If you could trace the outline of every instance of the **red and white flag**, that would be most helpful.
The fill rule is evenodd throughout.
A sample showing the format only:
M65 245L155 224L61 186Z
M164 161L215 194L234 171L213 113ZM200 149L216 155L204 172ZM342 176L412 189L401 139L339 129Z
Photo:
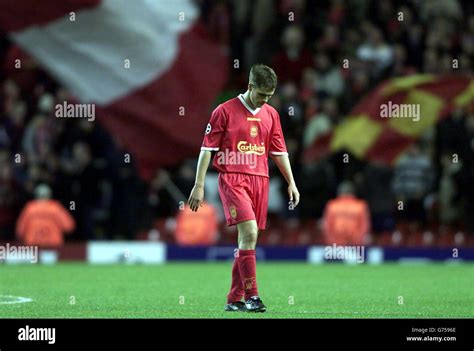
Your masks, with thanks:
M33 0L0 0L0 27L24 50L73 94L82 103L96 103L97 118L135 158L143 176L148 179L156 168L179 164L183 159L197 155L213 101L225 83L227 76L227 66L225 49L210 38L199 22L199 10L191 0L65 0L37 2Z

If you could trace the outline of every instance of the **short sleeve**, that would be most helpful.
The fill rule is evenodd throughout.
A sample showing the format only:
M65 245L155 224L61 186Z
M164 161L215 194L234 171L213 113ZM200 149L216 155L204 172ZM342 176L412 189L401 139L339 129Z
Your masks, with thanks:
M277 113L274 117L274 121L273 132L271 139L270 151L269 151L271 155L286 155L288 154L281 126L280 119L278 114Z
M223 109L220 104L216 109L212 112L210 120L206 127L203 143L200 150L214 151L218 151L220 148L222 138L226 129L227 119Z

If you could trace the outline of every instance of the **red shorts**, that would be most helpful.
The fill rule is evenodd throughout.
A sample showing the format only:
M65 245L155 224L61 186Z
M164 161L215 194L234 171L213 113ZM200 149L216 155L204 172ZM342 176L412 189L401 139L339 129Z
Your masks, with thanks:
M268 201L269 181L268 177L238 173L219 173L218 182L218 190L222 202L228 227L238 223L250 220L256 220L259 229L265 229L267 216Z

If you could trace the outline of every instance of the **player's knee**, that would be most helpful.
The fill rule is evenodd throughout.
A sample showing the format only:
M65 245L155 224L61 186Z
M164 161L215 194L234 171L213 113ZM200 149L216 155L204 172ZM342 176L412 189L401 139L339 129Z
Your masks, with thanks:
M242 233L241 240L241 244L246 246L250 246L254 248L257 242L258 230L254 230L250 229Z

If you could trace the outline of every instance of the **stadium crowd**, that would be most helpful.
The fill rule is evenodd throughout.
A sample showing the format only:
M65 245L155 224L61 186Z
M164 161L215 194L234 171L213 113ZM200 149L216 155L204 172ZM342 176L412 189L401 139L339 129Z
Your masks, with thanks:
M454 238L462 244L471 239L474 229L474 110L456 110L409 148L394 167L351 157L351 163L342 163L342 151L316 162L303 162L302 153L320 137L341 122L355 104L383 80L412 73L456 73L472 77L474 53L474 11L471 1L443 0L419 1L262 0L236 1L198 0L204 21L216 40L229 45L230 81L218 100L223 100L246 90L248 68L257 61L273 66L279 77L279 88L270 103L279 111L288 149L302 197L300 207L288 209L284 182L276 169L272 169L269 231L275 229L270 243L307 243L315 241L311 230L305 232L300 228L316 228L328 201L336 196L338 186L344 181L351 181L358 196L366 201L370 211L372 232L379 238L388 234L392 243L400 241L399 237L424 233L422 243L437 242L443 233L461 234ZM55 197L71 210L77 224L72 240L135 238L167 219L174 217L193 186L196 159L191 159L172 169L159 169L150 184L141 180L133 163L122 162L126 152L99 123L81 119L52 119L55 104L73 98L30 57L19 49L2 32L0 47L0 240L13 239L17 217L39 183L49 184ZM210 190L210 200L220 210L217 198ZM289 230L298 233L290 242L285 237ZM14 62L19 57L22 61L22 70L15 69ZM453 72L452 58L458 58L459 67ZM404 209L400 212L397 201L404 201ZM350 69L344 69L343 61L350 61ZM457 154L458 162L453 162L452 154ZM209 190L216 180L211 176Z

